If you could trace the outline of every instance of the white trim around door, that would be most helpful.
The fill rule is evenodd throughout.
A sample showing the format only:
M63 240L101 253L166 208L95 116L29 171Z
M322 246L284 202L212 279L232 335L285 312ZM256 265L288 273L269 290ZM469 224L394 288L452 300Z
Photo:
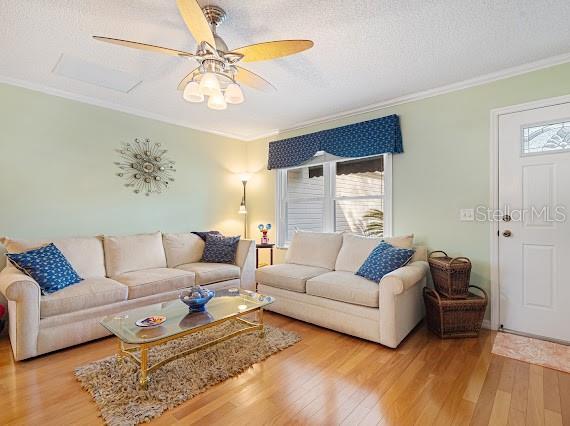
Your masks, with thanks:
M500 208L499 203L499 117L503 115L534 109L558 105L570 102L570 95L550 98L502 108L494 109L490 111L490 168L491 172L490 193L490 209L495 212ZM490 227L490 259L491 313L490 328L496 330L499 328L500 310L499 256L499 222L493 221Z

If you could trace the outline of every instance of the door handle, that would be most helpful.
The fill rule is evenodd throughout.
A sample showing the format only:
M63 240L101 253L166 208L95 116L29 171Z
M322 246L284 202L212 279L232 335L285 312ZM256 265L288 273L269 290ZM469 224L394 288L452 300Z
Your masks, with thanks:
M510 230L506 230L505 231L504 230L502 234L504 237L508 237L507 238L512 236L512 232Z

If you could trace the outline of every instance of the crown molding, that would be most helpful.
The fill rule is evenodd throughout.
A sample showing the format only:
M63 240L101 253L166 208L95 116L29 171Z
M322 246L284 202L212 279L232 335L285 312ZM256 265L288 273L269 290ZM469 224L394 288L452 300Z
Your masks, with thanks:
M246 135L219 131L189 124L184 122L172 119L159 114L155 114L87 96L80 95L43 85L0 75L0 83L8 84L104 108L118 111L175 125L240 141L249 142L279 135L288 132L304 129L312 126L330 123L335 121L385 109L395 106L474 87L500 80L570 62L570 53L567 53L536 61L455 83L403 96L334 114L329 115L298 123L286 128L272 130L251 135Z
M535 71L570 62L570 53L568 53L506 69L474 78L403 96L338 113L302 122L287 128L273 130L259 135L257 139L265 138L322 124L333 122L337 120L351 117L377 111L399 105L437 96L486 84Z
M129 107L119 105L115 103L102 100L87 96L76 94L36 83L0 75L0 83L2 83L27 89L87 104L121 112L170 124L220 136L244 141L248 140L242 135L214 130L188 124L184 122L172 119L159 114L152 113Z

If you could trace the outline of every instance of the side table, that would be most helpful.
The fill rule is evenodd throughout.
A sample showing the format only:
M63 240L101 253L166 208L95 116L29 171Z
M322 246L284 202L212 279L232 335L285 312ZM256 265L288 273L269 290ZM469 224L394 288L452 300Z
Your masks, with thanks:
M275 245L276 244L263 244L259 243L261 244L256 244L256 270L259 266L259 249L269 249L270 251L270 265L273 265L273 249Z

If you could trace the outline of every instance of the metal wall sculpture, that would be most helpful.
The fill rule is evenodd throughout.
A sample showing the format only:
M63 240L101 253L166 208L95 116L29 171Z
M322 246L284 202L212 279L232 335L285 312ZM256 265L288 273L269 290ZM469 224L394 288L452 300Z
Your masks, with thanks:
M122 170L116 175L126 180L125 187L131 188L135 194L144 194L148 196L165 192L174 180L173 175L176 170L174 169L175 162L165 157L167 150L161 147L161 143L152 143L148 138L143 140L136 138L133 143L123 143L120 149L117 150L120 156L120 161L114 163Z

